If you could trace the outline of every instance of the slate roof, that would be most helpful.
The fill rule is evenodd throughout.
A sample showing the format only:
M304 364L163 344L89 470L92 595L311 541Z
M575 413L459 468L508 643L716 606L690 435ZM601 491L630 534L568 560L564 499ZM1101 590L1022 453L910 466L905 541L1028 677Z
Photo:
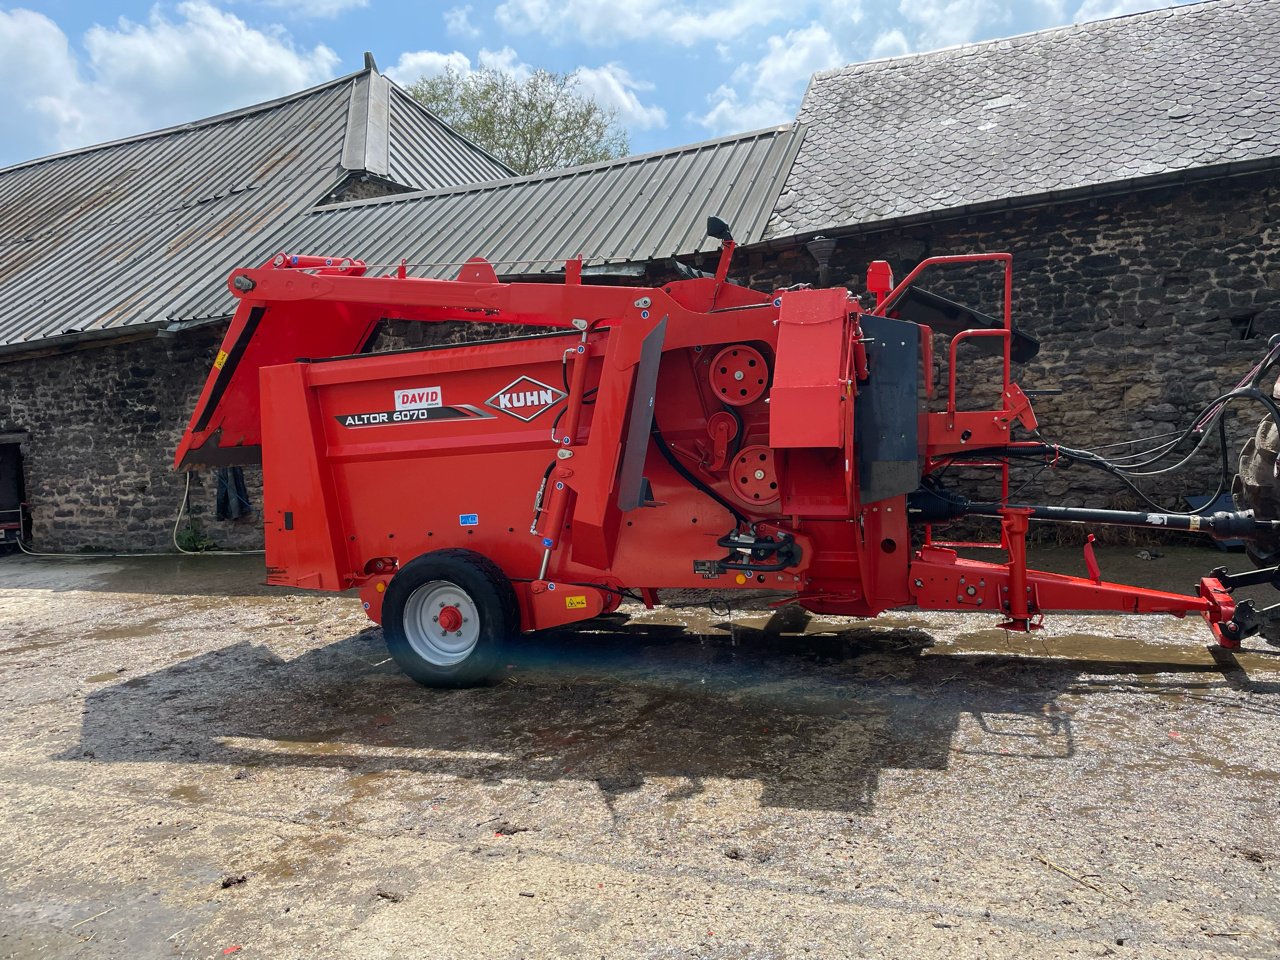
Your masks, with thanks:
M1207 2L1038 32L1015 38L854 65L814 75L798 116L810 128L767 231L770 239L845 231L863 225L896 223L1156 184L1163 179L1258 169L1275 164L1280 155L1280 2L1276 0L1211 0Z
M209 291L224 289L226 275L236 265L259 263L278 250L311 208L356 172L415 188L434 188L510 176L510 170L446 126L371 67L297 94L191 123L0 169L0 351L16 352L66 339L116 335L132 327L229 312L225 303L211 308Z
M286 238L289 253L356 257L375 264L393 265L403 257L413 263L412 276L455 277L460 263L477 254L491 260L501 276L526 275L563 270L563 260L581 253L590 265L636 263L719 248L719 243L704 237L707 215L717 215L727 221L740 244L758 242L805 132L800 126L787 125L628 158L473 185L325 206L312 211Z

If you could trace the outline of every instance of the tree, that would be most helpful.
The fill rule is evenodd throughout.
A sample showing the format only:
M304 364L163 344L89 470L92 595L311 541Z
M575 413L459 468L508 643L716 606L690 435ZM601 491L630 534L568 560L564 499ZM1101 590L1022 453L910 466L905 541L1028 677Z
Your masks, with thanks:
M623 157L629 152L628 136L614 112L577 91L578 74L537 70L524 81L505 71L490 68L463 75L449 67L443 74L420 78L408 87L408 92L443 121L521 174Z

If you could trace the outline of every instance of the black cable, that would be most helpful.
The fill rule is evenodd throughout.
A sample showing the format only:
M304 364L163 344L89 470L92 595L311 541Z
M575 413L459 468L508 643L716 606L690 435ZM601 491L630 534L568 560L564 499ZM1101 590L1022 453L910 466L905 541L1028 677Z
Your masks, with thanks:
M683 478L697 489L713 499L731 513L738 526L751 527L750 521L728 501L708 485L701 481L681 464L668 447L657 422L656 414L652 422L651 434L656 442L657 449L670 466Z

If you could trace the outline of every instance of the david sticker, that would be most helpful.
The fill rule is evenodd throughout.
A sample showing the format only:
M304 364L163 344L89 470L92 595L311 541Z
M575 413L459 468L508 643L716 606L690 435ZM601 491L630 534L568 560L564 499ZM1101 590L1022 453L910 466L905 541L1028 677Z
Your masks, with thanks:
M394 394L395 410L403 410L437 408L443 406L442 391L439 386L427 386L429 387L397 388Z
M526 422L531 421L563 400L568 395L563 391L526 376L521 376L485 401L487 405L494 409Z

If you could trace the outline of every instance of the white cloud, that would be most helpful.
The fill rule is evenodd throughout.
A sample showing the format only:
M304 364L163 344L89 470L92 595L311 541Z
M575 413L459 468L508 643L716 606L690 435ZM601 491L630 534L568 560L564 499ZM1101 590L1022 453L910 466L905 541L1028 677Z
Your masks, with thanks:
M0 141L10 146L0 161L0 165L59 148L66 143L60 135L62 128L77 123L75 65L66 37L52 20L32 11L18 9L11 12L0 11L0 83L6 92L7 109L0 111Z
M636 80L619 64L611 63L597 68L580 68L578 72L578 89L602 106L614 110L623 125L630 128L648 129L665 127L667 122L666 111L658 105L646 106L640 102L637 91L653 91L654 84Z
M814 72L843 64L845 60L834 39L824 26L812 22L808 27L789 31L783 36L770 36L766 42L766 55L750 70L754 79L753 88L759 92L774 91L786 96L800 96Z
M1076 11L1072 19L1076 22L1103 19L1151 10L1172 5L1171 0L1084 0Z
M911 52L911 47L902 31L896 28L889 31L880 33L876 38L871 48L870 55L873 59L901 56Z
M364 8L369 5L369 0L307 0L301 4L294 0L261 0L268 7L289 9L291 15L301 18L333 18L349 10Z
M733 74L733 85L721 85L708 99L711 106L707 113L691 118L714 133L734 132L793 121L802 94L814 72L845 64L847 60L832 34L820 23L811 23L807 27L768 37L765 46L765 53L758 61L741 63Z
M451 35L471 39L478 37L481 32L471 21L472 6L468 4L463 6L450 8L444 12L443 17L446 27L446 32Z
M454 72L465 75L473 71L469 56L459 51L445 52L427 50L403 52L395 65L385 70L385 75L400 84L406 86L423 77L430 77L442 74L451 68Z
M830 28L838 29L843 26L855 25L861 22L863 18L863 7L862 0L823 0L821 21Z
M637 93L653 91L655 85L636 79L618 63L610 63L600 67L581 67L577 69L579 91L603 106L614 110L624 126L646 129L665 127L667 118L665 110L661 106L643 104ZM395 66L387 70L386 74L398 83L408 84L424 76L436 76L451 68L462 76L484 69L500 70L524 81L532 75L535 68L522 60L513 48L506 46L498 50L481 49L474 62L466 55L456 50L448 53L427 50L403 53Z
M794 106L772 97L744 100L737 90L727 85L722 85L707 98L712 107L702 115L690 115L690 119L715 133L738 132L781 124L794 119L795 111Z
M495 18L502 27L518 33L539 33L554 39L570 38L600 45L618 44L635 39L655 39L686 46L705 41L727 41L758 27L785 18L793 12L776 0L730 0L723 2L707 0L694 4L672 2L668 0L618 0L608 3L597 0L506 0L495 9Z
M84 35L85 60L77 59L60 27L46 16L20 9L0 13L0 76L11 105L0 123L10 160L76 147L190 120L289 93L329 79L338 63L337 55L321 44L308 51L296 49L281 29L269 33L250 28L242 20L201 0L190 0L177 6L178 20L170 20L156 7L145 24L121 18L113 27L94 26Z
M515 50L508 46L498 50L481 49L474 62L465 54L456 50L449 52L425 50L402 53L396 64L385 71L386 75L401 85L408 85L423 77L433 77L444 73L450 69L462 76L484 69L498 70L512 75L521 81L531 76L535 68L521 60Z
M519 80L527 80L533 73L535 69L532 65L521 61L515 50L508 46L504 46L501 50L495 51L481 48L477 58L480 68L501 71L512 75Z
M916 49L935 49L970 42L978 36L992 32L1011 19L1006 3L1001 0L900 0L899 11L905 20L917 27Z

